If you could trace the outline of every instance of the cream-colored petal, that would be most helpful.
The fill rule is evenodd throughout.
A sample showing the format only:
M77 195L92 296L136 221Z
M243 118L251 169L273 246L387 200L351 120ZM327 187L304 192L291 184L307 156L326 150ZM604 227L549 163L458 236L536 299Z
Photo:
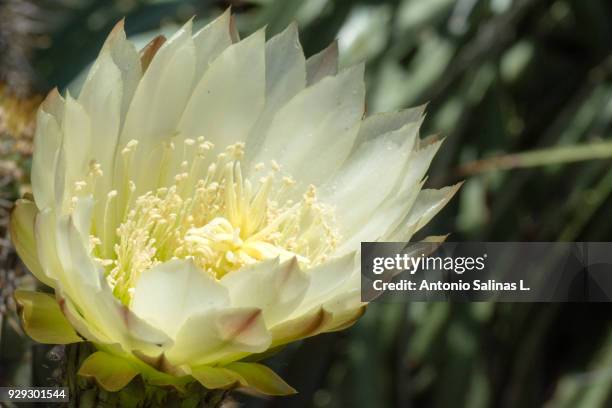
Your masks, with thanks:
M76 291L84 287L91 291L98 291L101 289L99 276L97 272L101 267L96 268L91 259L83 241L83 237L76 226L72 217L65 215L59 217L55 231L56 235L57 254L67 279L61 282L63 285L70 284ZM86 297L85 292L79 297Z
M64 189L65 194L70 194L74 189L74 182L85 180L86 178L91 158L92 137L90 116L81 104L69 95L67 95L66 99L62 129L63 136L61 154L59 160L63 162L58 164L59 168L55 170L65 172ZM63 196L64 200L68 198Z
M308 270L309 280L309 285L301 303L297 309L291 314L291 318L296 317L317 306L322 304L336 293L340 289L359 266L354 252L342 256L332 259L320 265L314 267Z
M102 337L97 334L102 332L111 343L120 343L125 350L136 348L150 354L156 352L162 345L172 343L165 334L149 325L136 316L116 299L107 283L102 269L92 258L86 241L77 227L75 220L71 215L62 215L56 218L54 214L43 211L37 218L37 233L43 234L51 228L51 233L45 236L45 243L38 246L48 257L43 267L51 265L54 269L52 276L57 279L56 288L66 302L70 301L81 318L87 323L87 330L83 330L85 336L88 331L94 337Z
M403 177L400 178L397 188L399 193L406 191L414 186L424 180L427 171L435 155L439 149L443 141L437 141L418 150L412 151L404 169L402 171Z
M275 111L290 100L291 98L305 87L306 75L306 63L302 48L299 40L297 24L293 23L288 26L284 31L270 39L266 44L266 112Z
M369 218L356 229L352 230L350 235L346 235L342 243L337 249L337 254L358 249L361 241L371 241L384 239L395 230L411 211L413 205L422 187L424 178L429 165L440 145L441 141L430 144L419 150L410 152L405 166L402 170L396 186L388 196L372 214ZM416 231L410 228L411 234Z
M317 305L308 311L294 318L286 320L270 329L274 340L271 347L276 347L305 338L311 337L321 333L338 330L342 327L348 326L356 321L364 312L365 305L360 300L359 280L356 284L351 284L352 288L336 294L322 304Z
M336 41L320 52L310 57L306 62L307 80L307 85L311 86L327 76L335 76L338 72L338 42Z
M43 101L40 106L40 110L41 110L53 116L57 122L60 126L64 116L64 107L65 101L59 92L57 87L49 92Z
M100 165L103 173L107 177L98 177L95 186L96 207L94 220L100 224L104 221L105 200L107 192L111 190L112 175L114 164L114 157L117 146L121 121L121 113L123 94L122 73L114 63L109 50L104 49L93 65L84 84L79 97L79 102L88 113L91 125L91 150L88 157ZM99 225L95 230L103 230L103 226Z
M284 172L291 175L303 184L318 184L338 168L348 155L355 139L364 110L364 99L365 89L363 81L363 64L348 69L333 77L328 77L299 93L284 107L276 115L267 134L261 151L253 162L267 162L274 160L280 164Z
M171 364L178 366L182 365L197 366L230 358L241 353L256 353L265 351L271 343L271 336L265 325L261 310L254 308L227 308L210 311L199 315L193 316L187 320L177 334L175 343L166 355Z
M230 17L230 28L229 26L230 32L230 37L232 38L232 42L235 43L239 42L241 40L236 23L234 14L233 16L232 14Z
M173 338L185 321L192 315L202 313L212 308L219 308L229 305L229 296L226 289L207 273L196 266L192 260L182 259L176 259L158 265L149 270L143 272L136 285L130 308L137 315L156 327L161 329Z
M409 212L415 201L422 186L421 182L408 190L403 192L399 195L385 201L376 209L369 216L362 224L343 240L336 250L336 255L340 255L352 251L359 250L361 242L384 240L387 235L396 228Z
M264 104L265 96L265 50L264 46L265 34L261 29L249 37L227 48L212 62L193 92L179 123L179 137L183 139L189 138L194 139L203 136L217 147L217 151L224 149L227 145L245 140L259 116Z
M399 129L410 123L417 122L422 123L426 105L422 105L417 107L395 112L378 113L368 117L364 120L355 144L355 149L363 143L377 137Z
M178 121L192 92L192 81L195 71L195 48L191 33L191 20L161 46L139 83L129 108L121 135L117 152L115 169L119 176L115 181L116 189L121 192L128 179L134 180L137 189L134 193L138 195L157 187L162 157L162 142L169 142L175 134ZM139 142L134 150L128 175L122 170L124 166L121 152L131 139ZM141 171L145 168L153 167L155 171Z
M72 214L72 221L81 238L82 245L86 248L90 249L90 233L93 221L93 215L94 201L93 197L90 195L81 197L73 204L74 206Z
M96 325L87 322L80 312L78 310L74 303L64 292L59 285L55 290L57 299L63 313L74 329L84 338L89 341L99 344L115 344L116 340L111 339L107 333L100 331Z
M50 207L55 202L55 169L62 138L61 130L55 118L51 115L40 109L37 115L37 124L34 145L31 174L32 191L38 208L42 209Z
M108 52L102 52L91 68L79 96L78 101L88 114L92 129L92 156L102 167L105 171L109 172L111 159L116 147L120 123L120 113L123 90L120 70L114 63Z
M325 327L324 331L330 331L345 323L350 319L354 318L356 314L360 314L360 308L365 305L361 300L361 291L359 286L352 285L353 287L349 288L323 304L323 308L332 315L332 319Z
M66 153L63 146L58 150L52 175L53 179L53 187L54 201L51 206L47 207L51 209L56 208L61 210L65 210L69 204L66 200L65 194L67 190L67 186L66 186L68 178L67 172Z
M276 112L294 96L305 87L306 79L304 54L298 38L297 24L291 24L282 32L271 39L266 43L265 60L266 91L265 100L265 106L256 124L252 130L247 140L247 160L252 159L256 151L260 148L267 130Z
M53 288L53 280L46 275L39 262L36 245L35 232L35 220L38 210L35 204L31 201L24 199L19 199L16 203L10 217L10 222L9 227L11 239L20 258L37 279L49 286Z
M143 73L147 70L151 62L163 44L166 42L167 38L163 35L159 34L152 39L142 48L139 51L140 62Z
M448 186L438 190L434 189L426 189L421 191L407 218L406 223L399 229L412 229L416 232L429 222L450 200L462 185L462 183L458 183L452 186Z
M127 40L124 28L124 21L120 20L116 25L108 36L100 54L108 52L113 61L115 66L120 70L122 89L121 95L122 99L121 106L121 122L123 123L135 91L142 76L142 72L139 55L133 43Z
M409 153L414 143L418 130L418 124L408 124L398 130L393 131L367 142L363 143L347 160L343 166L321 189L320 197L322 201L335 207L338 221L340 224L342 237L350 237L360 228L380 205L384 202L395 186L409 157ZM363 199L363 194L367 194L368 200Z
M73 253L83 259L83 237L74 224L69 222L66 217L61 232L67 236L62 239L62 251L58 250L56 235L58 224L54 213L50 210L43 210L38 215L36 219L35 231L37 239L37 248L42 270L54 280L55 291L63 311L69 321L81 335L91 341L101 343L114 343L119 341L116 331L108 331L105 323L98 318L98 312L105 316L99 305L92 305L92 301L100 299L96 288L99 281L96 277L96 271L92 271L92 264L88 257L73 269L64 270L65 263L60 262L59 253L71 266ZM72 225L70 233L77 244L74 250L68 247L68 225ZM106 320L120 322L119 315ZM74 274L82 272L83 276ZM92 315L91 309L97 313Z
M273 327L270 330L273 339L270 347L276 347L321 333L333 318L332 314L324 310L322 306L318 305L310 310L294 318L288 319Z
M121 342L120 319L113 314L101 295L102 289L101 275L102 271L94 265L84 244L82 237L70 216L66 215L55 218L54 214L42 212L38 217L37 231L42 234L52 228L53 233L46 237L46 242L40 244L38 249L47 255L45 261L53 270L53 275L57 280L57 286L60 293L73 304L86 321L97 331L104 333L116 342Z
M210 63L216 59L220 54L224 50L232 44L232 40L230 34L230 25L231 13L229 9L220 16L193 35L196 53L196 62L195 79L197 82L208 68Z
M301 271L296 260L293 258L282 263L275 259L264 261L227 274L221 279L221 284L226 287L230 295L232 307L253 307L261 309L267 326L273 325L290 315L302 300L308 286L308 276Z
M38 257L43 273L51 279L60 280L64 278L63 271L57 255L55 240L55 213L50 208L39 211L35 219L34 233L36 242L36 248Z

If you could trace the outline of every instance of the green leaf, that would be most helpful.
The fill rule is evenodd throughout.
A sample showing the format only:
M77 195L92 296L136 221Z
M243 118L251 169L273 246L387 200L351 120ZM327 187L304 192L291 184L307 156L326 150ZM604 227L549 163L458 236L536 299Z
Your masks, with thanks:
M264 394L281 396L295 394L298 392L289 385L273 371L269 368L261 364L240 362L235 362L223 367L238 374L242 378L241 385L251 388Z
M31 338L40 343L49 344L68 344L83 341L69 323L62 312L58 303L55 298L48 294L38 292L21 290L16 290L14 295L17 302L22 307L21 314L24 329Z
M125 387L140 372L124 359L101 351L97 351L86 359L80 367L78 374L85 377L94 378L99 385L106 390L112 392L118 391Z

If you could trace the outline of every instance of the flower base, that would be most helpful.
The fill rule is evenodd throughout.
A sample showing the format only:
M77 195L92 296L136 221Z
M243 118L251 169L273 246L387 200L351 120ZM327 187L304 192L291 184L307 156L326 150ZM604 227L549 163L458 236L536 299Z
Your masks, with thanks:
M228 399L229 390L208 390L195 381L187 386L183 393L172 387L164 387L147 385L140 376L136 377L123 389L117 392L110 392L103 389L93 380L77 375L79 368L85 359L96 350L91 344L83 342L65 346L65 351L63 369L63 386L68 387L70 398L69 407L87 408L100 407L119 407L123 408L138 407L147 407L214 408L219 407Z

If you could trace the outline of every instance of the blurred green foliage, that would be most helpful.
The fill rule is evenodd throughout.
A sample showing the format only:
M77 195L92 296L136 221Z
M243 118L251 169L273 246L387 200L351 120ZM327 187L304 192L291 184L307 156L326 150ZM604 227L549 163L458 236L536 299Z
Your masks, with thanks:
M429 103L423 136L438 132L447 139L432 167L428 184L436 188L460 179L468 179L457 198L428 227L424 234L452 232L450 240L513 241L612 241L612 170L610 159L562 163L546 160L558 148L589 142L612 142L612 3L605 0L353 0L149 1L49 0L27 3L45 12L30 59L33 83L43 90L55 85L65 87L91 61L112 25L124 15L129 35L183 22L196 13L202 25L232 3L239 29L246 34L266 23L271 36L296 19L300 25L302 43L308 56L338 38L343 66L367 60L368 109L370 113ZM288 347L269 363L301 392L298 396L269 401L238 397L249 407L399 407L420 406L501 407L536 406L563 407L612 407L612 307L608 304L413 304L373 304L360 322L349 331L319 337ZM0 377L4 383L27 377L37 384L48 380L29 369L15 345L21 342L4 319ZM475 159L544 148L529 168L505 171L469 166ZM44 361L37 345L28 356L34 369Z

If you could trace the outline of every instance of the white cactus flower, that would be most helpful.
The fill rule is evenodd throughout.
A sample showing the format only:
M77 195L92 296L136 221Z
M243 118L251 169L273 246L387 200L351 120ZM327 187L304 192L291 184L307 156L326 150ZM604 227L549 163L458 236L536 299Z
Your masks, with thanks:
M98 350L83 363L81 374L95 377L106 390L119 390L138 374L152 384L181 386L195 379L210 389L240 385L271 394L285 394L294 391L264 365L241 361L247 357L303 338L348 327L363 313L365 304L360 301L359 251L361 241L408 240L446 204L459 186L435 190L422 189L425 173L440 142L424 143L417 138L424 108L364 117L363 64L338 71L335 45L305 60L294 25L266 42L263 29L240 41L227 12L194 35L190 21L167 40L159 36L139 53L126 38L121 22L112 30L77 97L52 91L39 109L32 170L33 197L20 200L12 216L11 231L18 253L38 279L53 289L56 296L20 290L16 295L23 308L24 327L33 339L46 343L92 342Z

